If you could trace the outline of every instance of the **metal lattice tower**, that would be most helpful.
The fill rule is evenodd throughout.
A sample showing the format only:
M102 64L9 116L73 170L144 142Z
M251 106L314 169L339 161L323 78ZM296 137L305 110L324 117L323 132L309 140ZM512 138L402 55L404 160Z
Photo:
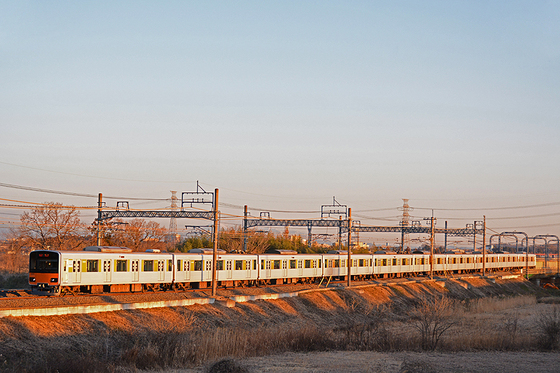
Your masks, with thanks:
M174 238L177 233L177 224L176 219L175 217L171 217L170 221L169 230L169 235L172 235ZM177 191L171 191L172 195L171 200L171 211L177 211L178 209L178 205L177 203L178 199L176 195Z
M410 226L410 207L408 204L409 199L404 199L403 197L402 215L402 219L400 225L404 228L406 228ZM409 237L409 236L405 229L403 229L402 234L402 250L404 250L408 247L410 246Z

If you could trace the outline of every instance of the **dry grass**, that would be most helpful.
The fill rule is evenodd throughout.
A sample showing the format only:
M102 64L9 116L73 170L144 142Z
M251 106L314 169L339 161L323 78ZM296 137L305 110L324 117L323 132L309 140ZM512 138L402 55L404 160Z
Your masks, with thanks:
M343 350L378 351L417 351L436 348L443 351L504 350L512 351L544 349L545 328L537 328L538 321L554 326L560 315L552 305L536 303L535 296L481 298L461 301L454 291L436 286L416 284L412 287L370 288L305 294L301 297L271 301L258 301L227 308L218 305L184 308L121 312L83 316L31 318L7 318L0 320L0 370L26 372L133 372L143 369L182 368L220 361L225 358L237 358L275 354L290 351L301 352ZM424 338L418 323L423 316L434 312L425 304L441 307L440 320L444 326L436 341ZM428 333L433 333L433 320L429 319ZM537 314L548 315L557 312L547 320L544 316L538 319ZM223 364L223 369L236 365L231 362ZM548 345L558 349L556 342Z

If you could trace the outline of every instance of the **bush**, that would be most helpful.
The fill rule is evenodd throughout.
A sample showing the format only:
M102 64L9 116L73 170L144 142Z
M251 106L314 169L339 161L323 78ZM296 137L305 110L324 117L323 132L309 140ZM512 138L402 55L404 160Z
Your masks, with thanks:
M560 334L560 309L558 306L554 306L554 307L545 312L540 313L537 320L537 328L540 332L540 347L546 350L553 350L559 348Z
M211 365L206 371L208 373L248 373L249 371L248 369L241 365L236 361L232 359L227 358L219 361Z
M420 332L421 346L423 350L435 350L442 335L450 329L456 323L453 317L454 303L451 299L442 296L429 298L425 297L420 298L415 308L410 313L414 328Z

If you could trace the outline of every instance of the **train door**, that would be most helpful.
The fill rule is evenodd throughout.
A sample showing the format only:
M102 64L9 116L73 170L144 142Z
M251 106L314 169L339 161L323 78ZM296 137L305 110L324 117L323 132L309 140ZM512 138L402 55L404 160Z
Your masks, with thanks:
M266 260L265 262L266 268L266 276L267 278L271 278L271 262L270 260Z
M66 284L69 280L69 273L72 272L73 266L73 260L67 258L66 263L64 266L64 271L63 280Z
M204 272L205 276L205 280L211 280L212 278L212 262L211 260L207 260L205 261L206 267Z
M190 280L191 271L190 262L189 260L184 260L183 263L184 276L184 280Z
M74 282L77 283L81 282L81 270L80 261L78 260L74 260L73 263L72 267L73 267L74 278Z
M298 274L300 277L303 276L303 262L302 260L298 260L297 263L298 270Z
M110 282L111 280L111 260L105 260L103 261L103 265L104 281L106 282Z
M139 281L139 260L131 260L131 267L132 277L132 281Z
M282 265L283 272L283 276L284 278L288 278L288 269L287 260L283 260Z
M313 276L317 276L317 260L312 260L311 263L313 270L312 269Z
M247 260L246 262L245 260L246 270L246 278L251 278L251 261Z
M158 260L158 280L160 281L164 281L165 279L165 261L161 260Z
M226 263L226 269L227 279L232 279L233 275L232 268L232 260L227 260Z

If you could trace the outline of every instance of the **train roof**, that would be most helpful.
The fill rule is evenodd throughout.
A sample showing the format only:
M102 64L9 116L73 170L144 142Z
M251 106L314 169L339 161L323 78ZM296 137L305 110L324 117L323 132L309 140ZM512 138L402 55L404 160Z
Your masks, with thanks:
M294 250L280 249L273 249L265 252L265 254L273 254L290 255L294 255L298 254L298 252Z
M83 249L83 251L105 252L114 253L132 252L133 251L131 248L115 246L88 246Z
M213 248L193 248L188 251L188 253L207 254L213 254ZM221 249L217 249L217 253L220 254L226 254L227 252L225 250Z

